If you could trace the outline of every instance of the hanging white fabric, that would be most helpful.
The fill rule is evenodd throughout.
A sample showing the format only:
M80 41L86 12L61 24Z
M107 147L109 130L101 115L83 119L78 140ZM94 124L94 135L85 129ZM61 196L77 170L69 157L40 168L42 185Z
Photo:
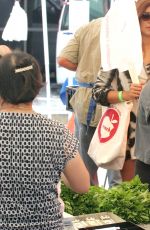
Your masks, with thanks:
M3 33L2 34L2 39L6 41L26 41L27 39L28 28L28 24L27 15L25 11L20 5L19 1L15 1L14 5L12 9L12 11L4 29Z
M140 27L135 4L135 0L116 0L112 5L110 9L106 15L103 19L101 27L100 39L101 53L101 60L102 66L104 71L106 71L117 68L122 72L123 71L129 70L132 80L132 82L137 83L139 82L138 77L141 72L143 64L142 45Z

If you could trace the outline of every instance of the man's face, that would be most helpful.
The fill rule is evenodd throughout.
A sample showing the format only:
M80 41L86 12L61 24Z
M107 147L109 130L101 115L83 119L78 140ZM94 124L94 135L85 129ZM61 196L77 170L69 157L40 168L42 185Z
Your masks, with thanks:
M147 7L140 19L140 24L141 32L143 37L146 36L144 37L149 37L150 39L150 6L148 7Z

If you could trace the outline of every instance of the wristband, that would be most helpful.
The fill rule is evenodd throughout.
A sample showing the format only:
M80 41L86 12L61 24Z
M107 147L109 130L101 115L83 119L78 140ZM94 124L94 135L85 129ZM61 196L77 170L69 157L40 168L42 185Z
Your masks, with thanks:
M123 91L118 91L118 99L120 102L124 102L123 95Z

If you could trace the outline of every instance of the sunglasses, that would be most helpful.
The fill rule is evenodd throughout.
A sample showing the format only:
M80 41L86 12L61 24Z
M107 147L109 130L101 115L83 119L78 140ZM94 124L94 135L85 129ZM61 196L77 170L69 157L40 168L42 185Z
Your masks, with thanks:
M144 21L146 21L150 20L150 12L146 12L142 14L140 18Z

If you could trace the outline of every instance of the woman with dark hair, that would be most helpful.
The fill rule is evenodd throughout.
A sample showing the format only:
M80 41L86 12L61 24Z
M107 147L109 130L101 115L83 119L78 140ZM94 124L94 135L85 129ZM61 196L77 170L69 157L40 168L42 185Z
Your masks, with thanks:
M140 83L138 84L133 84L128 70L122 73L119 72L118 69L114 69L108 72L104 72L102 68L100 72L99 71L98 77L92 92L94 100L102 105L107 106L114 103L118 103L124 101L133 101L133 108L130 115L130 123L128 129L127 141L126 152L126 158L123 169L120 171L115 171L121 174L122 180L128 180L132 179L134 175L135 165L135 134L136 120L138 101L142 88L146 81L149 75L150 61L150 24L148 18L147 13L145 13L146 8L150 5L150 0L138 0L136 4L139 21L144 20L146 21L145 27L144 29L146 34L144 35L142 31L142 24L140 23L141 28L142 42L143 53L144 67L139 77ZM111 174L111 169L110 172Z
M31 55L20 51L15 51L0 58L0 157L1 161L0 174L0 183L1 187L0 191L1 203L0 230L10 230L14 229L19 230L46 230L55 229L59 230L63 229L62 216L58 194L57 186L63 172L66 180L72 190L81 193L87 192L90 184L89 175L78 152L78 141L69 131L64 125L59 122L50 119L33 111L32 106L32 102L39 92L43 84L42 77L38 63Z

